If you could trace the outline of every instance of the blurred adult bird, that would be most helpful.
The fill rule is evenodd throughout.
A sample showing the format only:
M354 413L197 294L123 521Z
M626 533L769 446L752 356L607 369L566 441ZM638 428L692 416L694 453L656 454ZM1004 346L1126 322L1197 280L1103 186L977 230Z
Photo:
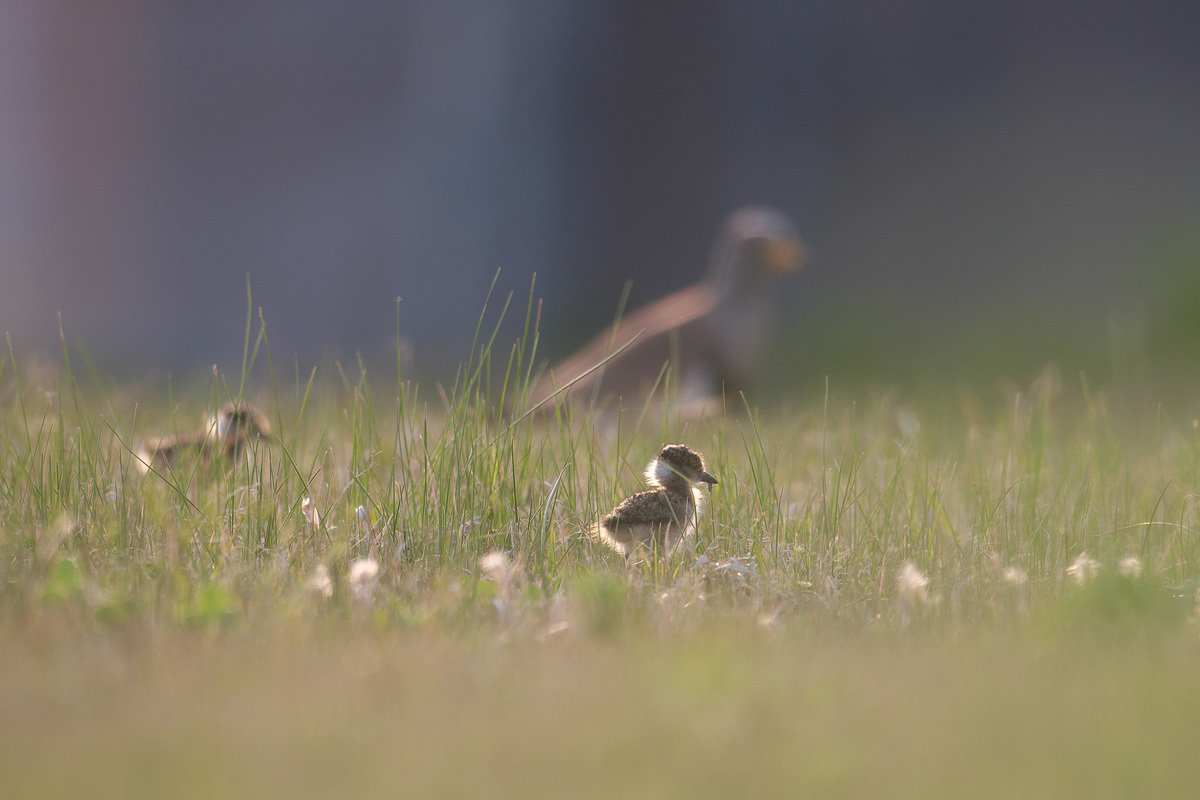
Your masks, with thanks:
M711 252L707 271L699 282L634 311L603 332L575 354L549 369L531 390L528 407L553 406L552 396L566 401L619 399L641 403L667 363L678 366L674 378L682 403L692 403L745 389L757 372L768 331L768 295L778 278L801 268L806 252L789 217L774 209L752 207L735 211L722 225ZM601 368L587 374L616 351L617 355Z

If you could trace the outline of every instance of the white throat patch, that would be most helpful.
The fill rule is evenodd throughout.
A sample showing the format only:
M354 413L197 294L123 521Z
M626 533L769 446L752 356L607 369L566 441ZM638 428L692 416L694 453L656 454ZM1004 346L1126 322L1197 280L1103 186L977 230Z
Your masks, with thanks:
M644 474L645 479L649 484L660 487L666 482L671 480L674 477L678 477L678 473L671 467L656 457L648 464Z

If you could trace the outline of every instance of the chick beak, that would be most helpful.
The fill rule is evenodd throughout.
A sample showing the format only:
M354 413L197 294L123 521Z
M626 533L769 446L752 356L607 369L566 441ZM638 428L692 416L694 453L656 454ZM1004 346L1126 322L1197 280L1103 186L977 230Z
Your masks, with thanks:
M715 485L719 483L717 479L712 475L706 471L701 473L700 480L710 486Z

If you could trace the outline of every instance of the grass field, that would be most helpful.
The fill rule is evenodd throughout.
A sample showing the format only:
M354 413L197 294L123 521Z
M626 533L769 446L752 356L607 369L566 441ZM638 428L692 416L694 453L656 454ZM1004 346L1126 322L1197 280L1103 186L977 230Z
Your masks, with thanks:
M181 391L112 387L97 376L81 381L65 348L60 365L34 373L10 347L0 379L0 791L5 797L448 796L1193 797L1200 782L1200 625L1196 607L1200 576L1200 429L1146 399L1046 370L1034 381L987 391L853 392L834 385L761 410L732 397L727 417L693 424L659 408L530 418L504 412L525 384L534 355L519 345L500 359L485 342L446 388L344 370L282 377L250 334L240 373ZM664 442L691 443L719 478L696 535L672 558L626 566L586 535L591 521L641 484L640 471ZM233 466L142 474L133 452L147 436L196 426L205 412L242 393L268 414L277 439L259 444Z

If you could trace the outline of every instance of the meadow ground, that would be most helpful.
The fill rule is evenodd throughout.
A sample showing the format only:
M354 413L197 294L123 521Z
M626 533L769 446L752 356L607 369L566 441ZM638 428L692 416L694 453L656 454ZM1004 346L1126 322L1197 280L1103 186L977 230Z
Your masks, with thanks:
M1200 430L1196 421L1047 371L1028 385L990 391L839 394L836 386L789 406L736 410L720 420L685 422L660 409L529 419L502 412L521 383L491 376L492 358L469 362L445 390L348 374L283 381L248 358L240 376L175 395L76 380L65 352L62 367L33 376L10 351L0 371L0 782L3 797L450 796L1192 797L1200 783L1200 622L1196 610L1200 573ZM697 532L674 557L627 567L586 535L592 520L641 484L640 471L665 441L696 446L719 478ZM143 474L132 451L149 435L188 427L244 388L279 436L256 445L231 468L190 466ZM521 375L529 355L515 350L504 375Z

